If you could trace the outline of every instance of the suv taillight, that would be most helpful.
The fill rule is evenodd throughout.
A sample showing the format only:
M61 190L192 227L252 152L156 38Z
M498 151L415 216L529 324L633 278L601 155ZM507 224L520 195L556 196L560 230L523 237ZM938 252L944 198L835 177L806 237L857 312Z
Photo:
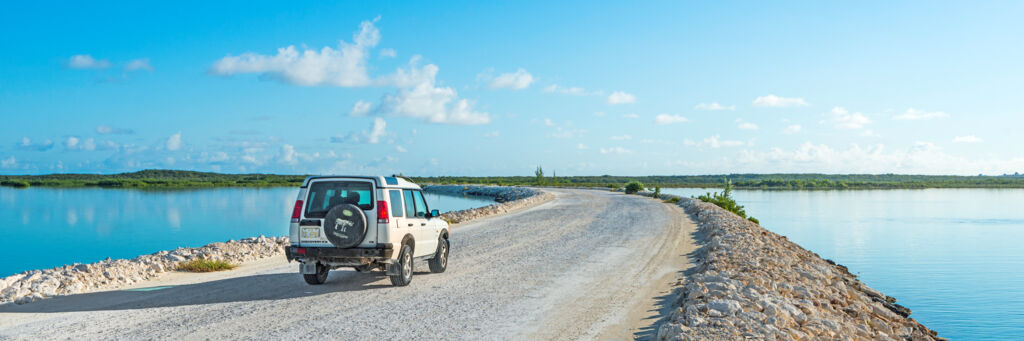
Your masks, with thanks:
M295 203L292 214L291 221L293 223L298 223L299 219L300 218L303 205L303 201L298 199Z
M386 201L378 201L377 215L378 223L389 223L389 213L388 206Z

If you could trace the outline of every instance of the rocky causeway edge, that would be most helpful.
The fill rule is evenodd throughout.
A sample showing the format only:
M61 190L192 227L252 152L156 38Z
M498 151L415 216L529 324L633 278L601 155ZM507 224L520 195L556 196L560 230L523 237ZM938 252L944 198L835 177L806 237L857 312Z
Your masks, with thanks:
M896 304L896 300L869 287L860 281L843 266L822 258L781 236L714 205L690 198L662 194L661 199L679 198L679 204L698 224L697 241L700 246L692 256L695 266L677 289L674 310L662 323L657 333L658 340L726 340L747 339L770 340L937 340L936 333L909 317L911 310Z
M536 205L550 200L554 198L552 194L538 189L522 187L490 186L443 185L424 186L424 191L432 193L460 196L476 196L492 198L498 203L482 207L443 213L441 217L450 223L456 224L492 215L501 214Z
M179 263L198 258L221 260L236 264L281 255L289 242L289 237L259 237L213 243L200 247L162 251L129 259L110 259L88 264L74 264L48 269L27 271L0 279L0 304L14 303L23 304L49 297L123 288L156 277L165 272L176 271ZM494 198L496 204L478 208L444 213L441 217L452 223L458 223L531 206L550 200L554 196L541 190L517 187L489 186L425 186L424 191L452 195L468 195Z

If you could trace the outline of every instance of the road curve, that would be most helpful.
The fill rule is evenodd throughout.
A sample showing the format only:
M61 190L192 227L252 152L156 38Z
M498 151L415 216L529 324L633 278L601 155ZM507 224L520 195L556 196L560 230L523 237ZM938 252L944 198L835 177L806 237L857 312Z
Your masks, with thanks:
M679 272L691 267L686 255L694 250L694 223L678 207L645 197L593 190L548 189L557 198L535 207L454 226L451 233L452 245L448 270L441 274L430 274L424 262L416 264L417 272L410 287L394 288L381 274L363 274L348 270L332 271L326 285L308 286L301 280L296 263L286 264L283 257L246 264L230 272L207 274L173 273L130 289L58 297L20 306L9 304L0 307L0 339L44 339L67 338L96 339L304 339L316 338L371 339L617 339L651 337Z

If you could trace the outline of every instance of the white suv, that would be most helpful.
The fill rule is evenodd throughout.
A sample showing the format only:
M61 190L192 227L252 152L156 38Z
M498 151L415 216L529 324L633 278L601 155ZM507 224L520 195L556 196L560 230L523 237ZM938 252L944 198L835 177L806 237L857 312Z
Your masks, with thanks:
M414 261L427 260L432 273L440 273L446 270L449 247L449 226L439 215L438 210L430 210L419 186L401 177L369 176L314 176L306 178L300 189L293 211L289 233L291 244L286 250L286 258L300 262L300 272L307 283L314 285L325 283L329 270L344 267L351 267L360 272L384 270L394 286L407 286L412 280Z

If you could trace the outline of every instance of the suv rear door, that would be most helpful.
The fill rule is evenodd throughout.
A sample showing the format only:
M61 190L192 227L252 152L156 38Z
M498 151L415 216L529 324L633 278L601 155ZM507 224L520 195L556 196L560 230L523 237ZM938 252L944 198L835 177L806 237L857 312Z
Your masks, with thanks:
M323 219L327 212L335 206L347 203L354 204L359 207L365 214L367 223L366 234L358 247L375 247L378 235L377 228L376 201L377 189L376 183L373 179L351 178L327 178L311 180L308 186L308 192L300 221L299 234L299 245L307 247L334 247L326 238L323 229L324 224Z

